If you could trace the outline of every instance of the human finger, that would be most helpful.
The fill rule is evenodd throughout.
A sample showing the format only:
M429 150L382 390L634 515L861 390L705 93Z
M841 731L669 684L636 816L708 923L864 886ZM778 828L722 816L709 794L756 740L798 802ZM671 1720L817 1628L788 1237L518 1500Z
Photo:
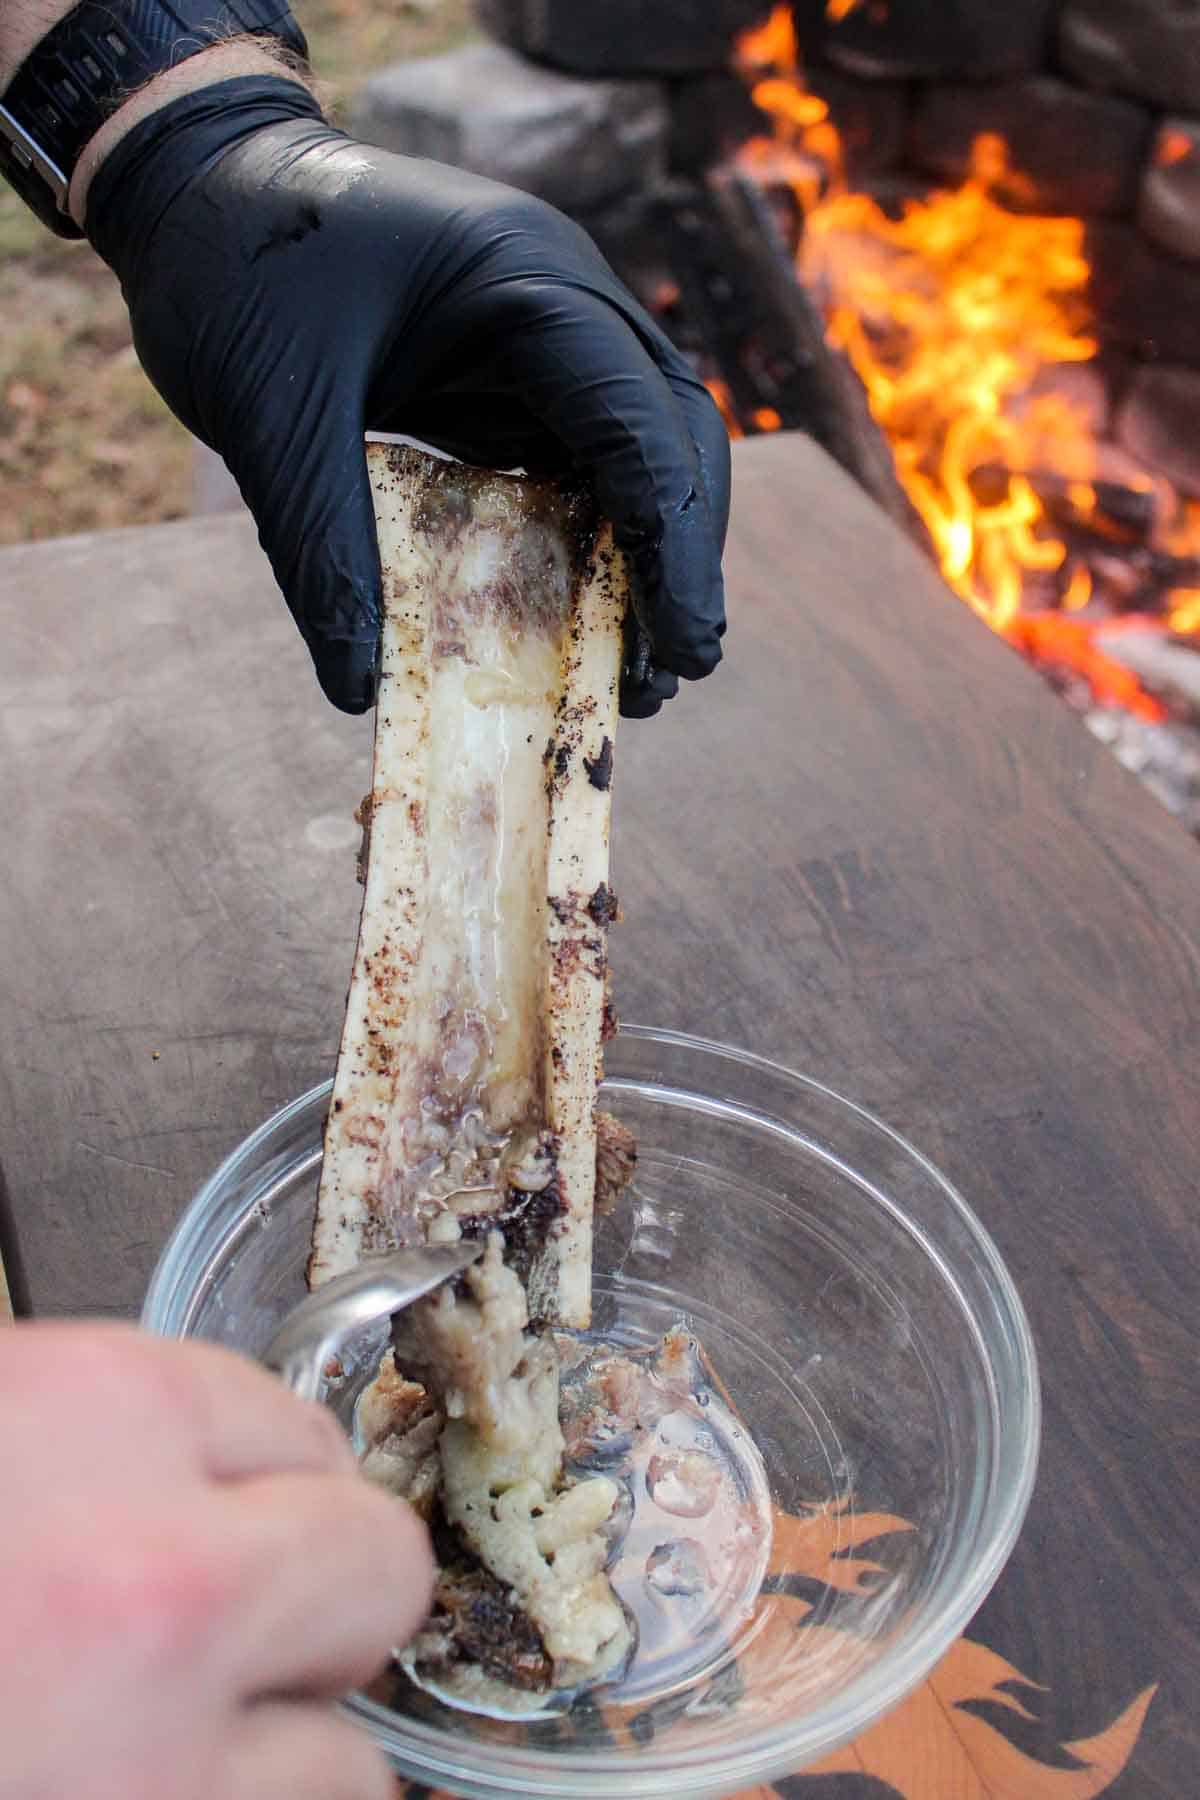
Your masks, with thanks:
M677 675L699 679L719 662L724 615L720 552L697 454L683 413L665 377L625 320L600 295L574 293L555 305L548 300L520 334L513 351L527 386L528 403L570 449L574 462L591 474L601 510L613 521L615 540L630 554L637 580L639 616L650 634L657 666Z
M607 294L553 277L526 278L491 284L464 304L459 326L465 341L486 327L486 367L464 370L460 385L520 396L524 408L563 449L570 466L590 477L601 512L613 522L615 540L631 556L636 578L639 616L652 638L657 667L694 680L709 672L719 660L724 617L719 534L710 510L706 473L682 407L655 358L621 308Z
M187 1429L190 1449L201 1471L219 1482L238 1482L280 1474L351 1475L357 1466L352 1446L332 1415L321 1405L293 1394L278 1378L240 1354L215 1345L187 1342L168 1346L179 1362L181 1377L176 1390L176 1420Z
M273 1701L259 1702L242 1713L231 1740L226 1773L221 1789L222 1800L395 1800L395 1780L383 1756L362 1730L340 1717L328 1703Z
M427 1531L410 1507L357 1476L283 1475L243 1484L224 1495L218 1533L233 1596L226 1629L233 1656L232 1678L242 1693L298 1693L337 1696L366 1681L383 1666L393 1648L406 1642L429 1614L434 1572Z
M32 1423L45 1438L46 1420L66 1416L69 1409L80 1415L76 1436L95 1420L103 1423L87 1453L93 1469L108 1455L127 1465L132 1444L139 1457L139 1479L144 1487L160 1475L173 1476L180 1467L222 1482L283 1470L348 1471L356 1465L351 1447L331 1415L314 1403L300 1399L247 1357L211 1343L162 1339L121 1324L89 1323L24 1325L14 1332L0 1371L6 1414L17 1424L22 1407L34 1409Z
M621 715L626 718L645 719L656 715L665 701L675 696L678 690L678 679L674 674L655 667L652 640L634 616L628 616L625 623L622 670L619 702Z

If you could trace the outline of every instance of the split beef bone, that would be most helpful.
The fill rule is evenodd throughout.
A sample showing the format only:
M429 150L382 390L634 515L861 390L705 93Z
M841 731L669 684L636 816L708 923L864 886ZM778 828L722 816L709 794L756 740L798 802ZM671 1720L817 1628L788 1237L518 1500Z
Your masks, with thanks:
M606 1007L610 788L627 583L624 562L581 491L466 468L404 447L367 447L376 506L385 610L372 787L362 815L369 836L361 926L328 1126L309 1280L315 1284L355 1264L367 1251L502 1232L506 1259L525 1286L532 1323L583 1326L589 1321L591 1244L597 1149L595 1109Z

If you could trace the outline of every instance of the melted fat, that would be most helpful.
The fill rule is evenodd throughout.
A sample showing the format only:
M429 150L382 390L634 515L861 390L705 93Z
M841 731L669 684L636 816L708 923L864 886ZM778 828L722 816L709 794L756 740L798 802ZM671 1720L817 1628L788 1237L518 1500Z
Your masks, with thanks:
M475 522L451 588L475 596L468 622L438 615L432 623L430 717L437 722L430 741L426 805L428 902L408 1030L416 1037L427 1086L411 1108L391 1110L383 1165L394 1172L390 1209L401 1216L455 1187L490 1180L499 1143L513 1128L542 1114L542 1015L546 918L548 806L543 755L552 724L561 660L561 616L517 629L508 607L481 599L502 574L507 546L503 532Z

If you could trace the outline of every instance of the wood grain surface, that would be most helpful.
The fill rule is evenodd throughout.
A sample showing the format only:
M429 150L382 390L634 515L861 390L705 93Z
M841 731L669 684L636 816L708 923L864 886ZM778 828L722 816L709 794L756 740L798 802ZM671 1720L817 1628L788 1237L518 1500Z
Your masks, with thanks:
M1112 1795L1117 1800L1176 1800L1200 1789L1200 1229L1196 1149L1200 1107L1200 861L1190 840L1013 656L949 596L891 525L804 439L775 437L737 446L727 663L650 724L624 727L617 751L615 870L628 921L613 943L622 1012L740 1044L794 1065L867 1104L915 1140L961 1186L998 1241L1027 1303L1042 1357L1047 1421L1038 1491L1015 1557L969 1634L995 1661L921 1691L895 1744L780 1785L801 1800ZM266 1112L332 1069L357 916L351 809L366 786L369 723L340 718L322 702L246 522L230 518L5 551L0 557L0 822L7 866L0 892L0 1150L2 1231L18 1301L40 1312L133 1312L170 1225L203 1175Z

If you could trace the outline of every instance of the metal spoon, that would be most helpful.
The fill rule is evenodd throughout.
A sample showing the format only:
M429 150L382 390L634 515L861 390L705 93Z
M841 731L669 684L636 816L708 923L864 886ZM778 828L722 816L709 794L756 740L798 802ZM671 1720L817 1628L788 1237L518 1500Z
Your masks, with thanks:
M477 1240L444 1245L420 1246L366 1259L350 1272L329 1280L303 1299L285 1319L260 1359L302 1398L318 1399L325 1365L349 1335L379 1319L401 1311L474 1263L483 1253L484 1243Z

